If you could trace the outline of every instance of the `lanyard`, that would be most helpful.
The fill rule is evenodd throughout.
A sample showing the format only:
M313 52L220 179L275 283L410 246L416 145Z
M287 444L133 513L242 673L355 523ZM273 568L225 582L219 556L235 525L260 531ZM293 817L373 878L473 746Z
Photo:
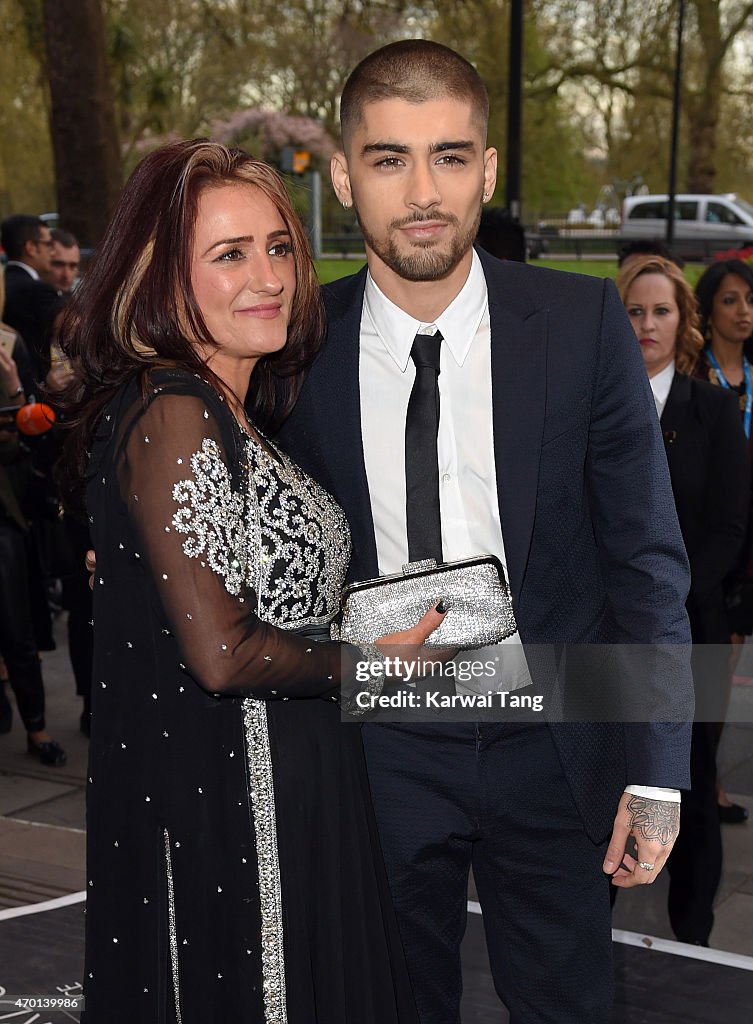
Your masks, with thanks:
M745 398L743 426L746 438L750 439L751 421L753 414L753 383L750 362L743 356L743 362L745 389ZM723 387L728 388L730 387L710 349L706 347L705 354L717 378L718 383Z

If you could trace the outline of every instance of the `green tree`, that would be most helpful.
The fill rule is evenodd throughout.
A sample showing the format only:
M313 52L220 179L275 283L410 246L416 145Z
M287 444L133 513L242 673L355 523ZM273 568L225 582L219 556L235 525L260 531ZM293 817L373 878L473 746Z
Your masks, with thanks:
M719 0L689 0L695 26L690 41L691 51L683 99L687 108L688 140L688 186L690 191L711 192L716 190L718 169L719 129L725 94L732 76L729 70L729 58L735 42L742 35L746 36L748 58L747 77L750 84L750 57L753 35L751 24L753 17L753 1L723 3Z
M599 172L584 154L589 143L568 99L541 79L549 59L541 38L536 11L528 7L524 28L524 95L522 119L523 145L522 164L524 220L558 213L584 198L595 198L601 182ZM504 175L508 94L509 0L451 0L433 3L433 16L426 26L429 37L456 48L473 63L486 83L490 98L489 143L499 149L500 169L496 194L499 201L504 194Z
M542 84L557 91L570 85L580 86L580 102L586 101L596 88L600 95L610 93L609 122L604 124L604 139L607 143L622 136L637 143L651 135L651 121L664 127L669 123L675 55L675 32L678 7L676 0L662 0L638 9L626 0L535 0L540 25L545 25L549 62L542 74ZM732 84L750 90L753 82L750 60L739 59L737 48L750 52L753 43L752 0L686 0L687 20L682 100L685 163L684 184L691 192L719 190L719 126ZM656 169L656 146L651 146L641 173L650 178ZM595 113L602 117L606 111L597 103ZM660 161L666 168L666 155Z
M41 4L32 2L22 4L17 0L9 0L3 7L2 59L3 83L0 98L0 218L15 212L37 213L54 210L55 196L48 117L49 111L40 58L43 50Z
M128 161L151 136L174 132L182 136L208 133L214 121L226 119L231 112L250 107L266 107L293 115L320 119L329 134L337 134L338 98L349 69L372 48L404 31L399 16L405 5L398 0L368 3L328 0L291 0L283 5L270 0L168 0L106 0L120 129Z

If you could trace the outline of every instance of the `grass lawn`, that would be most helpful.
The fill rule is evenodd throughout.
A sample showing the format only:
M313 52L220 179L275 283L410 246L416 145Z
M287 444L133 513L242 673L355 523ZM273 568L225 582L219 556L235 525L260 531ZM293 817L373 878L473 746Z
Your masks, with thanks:
M530 261L532 265L546 267L556 270L578 273L591 276L615 278L617 273L617 260L557 260L537 259Z
M364 264L366 260L354 259L323 259L315 261L316 270L321 283L325 284L338 279L358 272Z
M553 269L572 272L601 277L616 278L618 269L616 261L604 260L540 260L530 261L535 265L545 266ZM706 267L704 263L685 263L684 275L693 288Z
M551 268L556 270L574 272L593 276L615 278L617 274L617 261L605 260L550 260L540 259L531 261L531 265ZM323 284L357 272L363 265L364 261L357 259L326 259L316 261L316 268L320 280ZM687 263L684 269L686 278L693 287L705 268L703 263Z

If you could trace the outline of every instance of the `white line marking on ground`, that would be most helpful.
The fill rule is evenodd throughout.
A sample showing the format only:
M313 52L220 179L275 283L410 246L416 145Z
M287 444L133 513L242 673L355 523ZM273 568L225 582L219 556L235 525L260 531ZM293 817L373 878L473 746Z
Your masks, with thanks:
M86 891L80 891L50 900L34 904L0 910L0 921L44 912L79 903L85 902L86 898Z
M662 938L624 930L612 929L613 941L641 948L732 967L753 972L753 957L715 949L700 947ZM469 913L482 915L481 905L476 901L468 900L467 907Z
M5 820L20 824L43 828L48 828L80 834L85 834L85 829L83 829L67 826L63 826L54 824L28 820L10 816L0 817L0 821Z
M654 950L670 954L736 968L748 971L753 971L753 957L717 949L711 949L629 931L613 929L613 940L625 944Z

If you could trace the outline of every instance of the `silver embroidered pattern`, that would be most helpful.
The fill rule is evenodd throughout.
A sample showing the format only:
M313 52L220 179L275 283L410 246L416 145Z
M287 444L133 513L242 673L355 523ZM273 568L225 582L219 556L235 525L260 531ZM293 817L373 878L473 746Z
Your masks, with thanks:
M179 482L173 489L173 498L180 506L171 520L176 531L189 535L182 548L188 557L204 557L208 565L223 578L226 590L237 597L246 586L255 590L258 617L273 625L289 629L304 625L328 623L338 611L341 590L351 551L350 536L344 514L334 500L276 448L279 461L249 437L244 445L248 483L246 496L233 491L231 477L216 442L207 438L190 460L193 478ZM283 919L273 772L265 702L247 698L242 701L251 806L256 842L261 925L261 961L265 1024L287 1024Z
M174 892L174 883L170 847L170 840L168 830L164 827L163 832L167 886L169 943L176 1018L176 1024L181 1024L180 992L178 946Z
M261 959L265 1020L266 1024L287 1024L282 898L278 851L272 763L265 702L247 698L242 701L248 763L251 806L255 830L261 918Z
M172 525L180 533L188 535L182 546L185 554L193 558L204 557L210 567L223 578L227 591L234 596L240 595L244 580L246 539L245 534L243 496L233 491L231 478L216 441L205 437L200 450L189 457L193 478L180 481L173 486L172 497L180 506L172 518Z
M257 614L265 621L282 628L329 623L338 610L341 591L351 552L350 535L343 512L329 494L304 473L282 452L275 448L277 460L251 438L245 443L249 474L249 503L246 522L246 535L251 556L248 582L257 594Z
M370 701L366 707L359 707L357 700L359 694L366 693L371 697L381 697L385 682L385 654L381 649L371 644L357 644L370 668L369 674L365 682L353 684L343 689L341 707L343 712L354 717L364 716L371 707Z

